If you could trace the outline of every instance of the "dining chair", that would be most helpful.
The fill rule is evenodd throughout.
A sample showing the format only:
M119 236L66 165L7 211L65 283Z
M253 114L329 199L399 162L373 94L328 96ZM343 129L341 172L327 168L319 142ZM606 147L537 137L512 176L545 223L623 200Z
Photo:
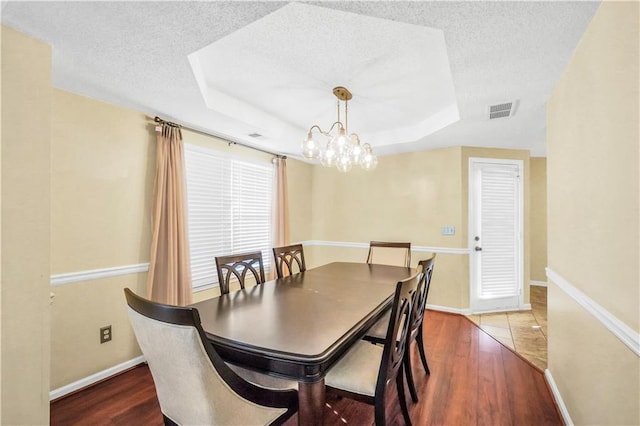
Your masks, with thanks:
M369 247L367 259L367 263L372 264L383 264L409 267L411 262L411 242L391 242L371 241Z
M383 347L363 340L357 341L335 365L330 369L325 377L326 391L332 393L366 403L374 406L375 416L375 425L380 426L385 425L386 421L385 409L385 397L387 385L390 381L395 381L402 414L407 425L412 425L404 393L403 370L404 353L407 347L409 332L409 321L411 313L413 295L416 291L421 274L419 272L411 277L397 283Z
M265 282L265 275L262 254L260 250L255 252L250 252L216 257L215 259L221 295L228 294L230 290L229 286L231 278L234 277L238 280L241 288L244 289L246 276L250 271L257 285Z
M428 365L424 347L423 332L423 320L432 277L436 254L434 253L431 258L419 261L419 266L422 270L416 293L412 301L412 311L410 323L408 347L405 353L404 369L411 396L414 402L418 402L418 396L413 378L411 363L411 354L410 345L415 341L417 345L422 364L425 370L425 374L430 375L430 370ZM365 334L364 339L377 344L384 344L386 336L386 326L389 320L389 313L374 324Z
M233 276L237 279L242 289L245 289L245 278L250 271L257 285L265 282L265 277L262 254L259 250L255 252L243 253L225 256L219 256L215 258L221 295L228 294L230 290L230 281ZM274 389L297 389L298 385L297 382L272 376L233 364L227 363L228 367L245 380L259 386Z
M125 294L129 318L139 345L151 371L165 425L224 424L233 424L237 425L256 424L280 425L292 416L298 409L298 393L293 390L274 390L257 386L244 380L228 367L208 340L202 328L198 309L158 304L142 298L126 287Z
M273 253L275 262L277 277L280 278L284 277L284 276L293 274L294 269L296 269L300 272L306 271L306 266L303 247L302 244L297 244L280 247L273 247ZM283 266L287 267L285 271ZM295 264L297 268L293 268Z

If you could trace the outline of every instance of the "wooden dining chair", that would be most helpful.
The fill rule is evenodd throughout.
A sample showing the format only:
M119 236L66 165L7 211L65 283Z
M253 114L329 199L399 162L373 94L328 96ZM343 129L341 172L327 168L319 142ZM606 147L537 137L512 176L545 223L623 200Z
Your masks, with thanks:
M265 277L262 254L259 250L256 252L244 253L226 256L219 256L215 258L216 263L221 295L228 294L230 290L230 281L233 276L237 279L242 289L244 289L246 277L250 271L257 285L265 282ZM274 389L297 389L297 382L267 375L263 373L229 363L227 365L237 374L247 381L259 386Z
M372 264L382 264L409 267L411 262L411 242L392 242L370 241L369 250L367 258L367 263Z
M236 254L224 256L219 256L215 258L220 289L221 294L228 294L230 290L229 286L231 278L234 277L238 280L241 288L244 289L246 276L250 271L257 285L265 282L265 277L262 254L261 251L252 252Z
M273 247L273 253L275 262L277 277L280 278L293 274L295 269L299 272L306 271L306 266L303 247L302 244L296 244L280 247Z
M227 424L262 424L281 425L298 410L298 393L294 390L275 390L257 386L244 380L228 367L208 340L202 328L198 309L157 304L135 294L127 287L124 291L127 302L129 318L137 340L151 371L164 421L166 425Z
M389 319L384 346L380 346L363 340L358 341L328 372L325 378L326 388L328 392L373 405L375 413L375 425L380 426L385 425L386 421L385 409L385 397L387 384L395 380L401 409L406 424L411 426L411 420L409 414L404 392L403 369L404 354L407 347L413 294L416 292L421 273L417 273L411 277L397 283Z
M430 370L427 361L424 345L423 334L423 320L432 277L436 254L434 253L431 258L419 261L419 266L422 270L421 277L414 297L412 301L412 315L411 313L408 347L405 353L404 369L408 385L413 402L418 402L418 395L416 390L412 372L411 356L410 345L415 341L417 345L422 364L425 370L425 374L430 375ZM389 320L389 313L377 321L373 327L367 331L364 340L379 344L384 344L386 336L386 326Z

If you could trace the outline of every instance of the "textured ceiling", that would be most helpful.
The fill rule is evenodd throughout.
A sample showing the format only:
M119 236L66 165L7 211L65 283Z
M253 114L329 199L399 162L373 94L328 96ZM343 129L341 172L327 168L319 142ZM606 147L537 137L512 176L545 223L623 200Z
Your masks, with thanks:
M291 3L278 10L190 55L191 64L207 105L211 109L256 126L256 131L275 142L283 142L282 148L287 149L287 142L299 143L306 130L315 122L326 129L337 119L336 100L331 89L337 86L346 86L354 96L349 103L349 131L357 131L362 141L377 146L415 141L454 122L459 118L443 33L439 30L299 3Z
M545 104L596 9L599 2L317 2L293 5L283 2L2 2L2 23L46 42L53 47L53 86L175 121L195 128L285 154L299 155L300 144L311 124L329 125L335 118L335 101L330 90L336 85L345 85L355 94L349 110L350 130L371 136L376 153L380 155L458 145L530 149L533 155L545 154ZM460 120L438 130L425 125L438 109L436 99L447 96L446 82L429 86L428 82L447 67ZM218 48L220 56L219 74L212 62L206 62L199 82L190 65L189 54ZM518 112L512 117L488 121L487 106L518 99ZM223 94L219 103L199 90L206 80L217 94ZM446 50L427 39L443 37ZM320 21L332 16L339 29ZM313 36L305 41L299 32L307 28ZM290 25L286 25L294 12L302 15ZM257 139L247 136L255 132L265 135Z

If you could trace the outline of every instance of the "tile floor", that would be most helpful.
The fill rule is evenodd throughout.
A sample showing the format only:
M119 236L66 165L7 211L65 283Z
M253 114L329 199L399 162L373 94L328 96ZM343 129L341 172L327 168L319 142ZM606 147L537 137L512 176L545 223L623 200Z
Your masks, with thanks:
M468 318L493 337L531 362L535 366L544 371L547 367L547 287L530 286L530 302L532 307L531 311L519 311L473 315L469 315Z

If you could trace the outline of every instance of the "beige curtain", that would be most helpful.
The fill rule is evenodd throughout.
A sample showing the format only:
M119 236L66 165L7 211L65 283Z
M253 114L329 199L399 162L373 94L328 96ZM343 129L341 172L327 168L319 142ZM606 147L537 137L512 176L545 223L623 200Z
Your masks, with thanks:
M274 167L274 186L272 208L272 242L273 248L290 244L289 215L288 190L286 164L286 157L277 157L273 159ZM269 275L270 279L274 279L276 275L274 264Z
M192 289L190 265L190 257L187 230L186 190L184 163L184 154L181 130L177 127L164 123L157 137L157 156L154 194L152 236L150 262L147 283L147 297L154 301L167 304L185 306L192 302Z

